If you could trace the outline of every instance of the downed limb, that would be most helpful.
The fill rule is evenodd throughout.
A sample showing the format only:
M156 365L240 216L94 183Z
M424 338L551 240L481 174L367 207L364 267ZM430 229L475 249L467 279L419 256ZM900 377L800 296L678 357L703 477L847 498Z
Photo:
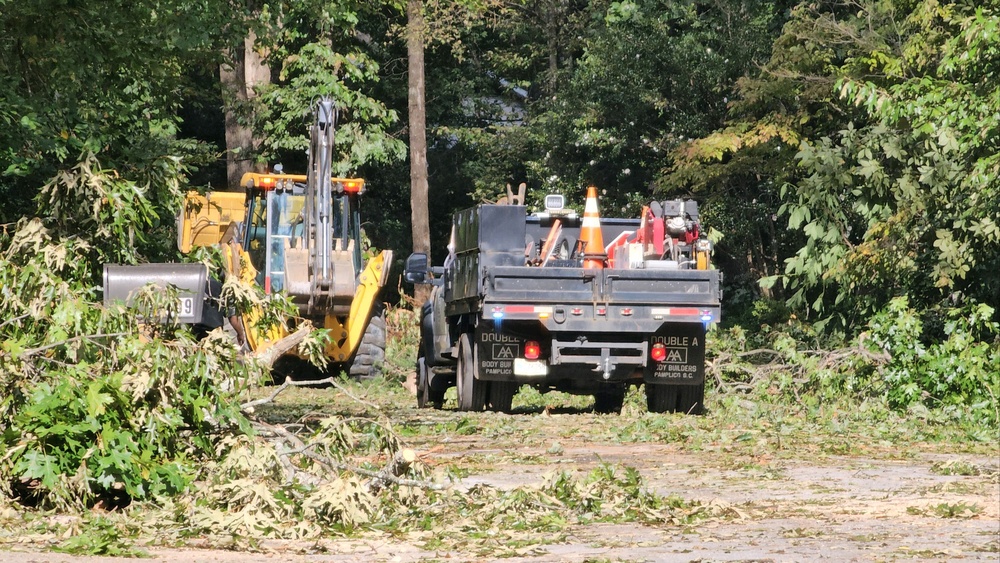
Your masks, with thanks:
M874 352L859 341L858 345L832 350L803 350L783 351L764 348L738 352L720 352L712 359L706 362L706 375L711 374L715 379L718 389L724 392L743 392L751 390L762 383L769 381L777 374L787 374L792 376L792 381L797 384L804 384L808 382L809 374L817 370L839 370L850 368L849 364L860 359L874 366L886 365L892 359L886 351Z
M311 323L305 322L294 332L280 339L270 346L254 353L253 357L264 366L270 369L277 360L279 358L298 346L309 334L313 328Z
M405 448L397 451L388 464L384 466L368 484L369 492L376 495L385 485L391 479L397 478L406 473L417 457L413 449Z
M88 340L101 345L97 340L104 339L118 338L131 335L130 333L122 332L115 333L108 333L86 334L79 335L56 342L33 348L24 349L21 353L21 357L26 359L43 352L63 346L73 342L84 340Z
M290 447L283 447L278 449L279 458L290 461L290 456L301 455L331 470L351 472L372 479L368 486L372 493L377 492L388 483L431 490L446 490L448 485L425 480L407 479L400 477L418 457L415 451L407 449L399 450L387 466L378 471L374 471L351 465L315 451L320 444L304 442L299 436L279 425L274 425L261 422L254 422L254 427L262 434L269 434L285 440ZM301 481L315 483L324 481L319 477L297 469L287 477L291 481L298 473L305 473L307 477ZM282 461L282 465L287 469L289 465Z
M318 380L299 381L286 377L285 381L274 389L269 396L259 399L252 400L241 405L241 410L245 412L252 412L254 408L262 405L271 403L283 392L290 387L315 387L329 384L336 388L352 399L371 408L378 409L378 405L366 401L354 395L338 382L338 378L334 377L329 377Z

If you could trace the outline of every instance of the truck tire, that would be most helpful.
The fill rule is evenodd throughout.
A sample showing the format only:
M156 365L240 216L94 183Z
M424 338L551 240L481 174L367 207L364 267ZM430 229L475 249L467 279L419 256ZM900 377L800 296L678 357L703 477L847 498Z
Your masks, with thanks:
M459 411L483 411L486 405L487 382L475 378L476 369L475 352L471 344L469 333L464 333L460 336L458 348L458 371L456 379Z
M620 414L622 409L626 392L626 385L619 383L615 384L607 383L603 385L599 392L594 394L594 412L600 414Z
M361 342L352 359L348 374L353 378L364 379L369 379L382 375L382 366L385 359L386 335L385 312L381 304L376 304L372 310L372 314Z
M647 408L650 413L680 413L701 415L704 409L704 393L705 387L704 383L693 385L668 385L644 383L647 402Z
M425 408L432 407L439 410L442 406L444 401L444 393L433 389L430 384L430 371L426 364L425 358L421 352L417 361L417 398L418 408Z
M512 401L520 386L518 383L505 381L493 381L489 382L488 393L487 409L494 412L502 412L507 413L511 411Z

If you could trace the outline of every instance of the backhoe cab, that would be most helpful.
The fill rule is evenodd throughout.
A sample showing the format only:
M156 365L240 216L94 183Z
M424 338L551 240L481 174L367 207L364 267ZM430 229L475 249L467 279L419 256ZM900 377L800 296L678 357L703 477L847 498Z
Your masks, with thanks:
M242 193L232 192L188 193L178 220L178 248L185 253L198 246L222 244L226 251L229 274L261 287L265 293L285 292L298 307L300 316L317 327L329 329L331 340L325 353L336 364L348 363L351 376L375 376L384 358L385 336L383 309L377 298L386 281L392 251L384 251L364 264L362 253L359 202L366 185L364 179L331 177L336 112L332 101L324 98L315 107L315 122L311 129L309 175L285 174L278 166L272 174L248 173L241 180ZM293 325L265 332L254 326L254 315L246 316L248 345L255 351L266 349L294 329Z

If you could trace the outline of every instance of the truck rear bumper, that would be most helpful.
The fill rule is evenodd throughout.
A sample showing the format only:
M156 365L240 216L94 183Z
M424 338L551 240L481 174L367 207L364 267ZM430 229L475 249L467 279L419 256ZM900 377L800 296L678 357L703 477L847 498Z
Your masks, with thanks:
M477 378L490 381L513 381L525 383L549 383L572 380L580 382L619 382L629 380L660 384L696 384L703 381L704 363L705 329L703 323L659 324L657 328L642 332L552 332L536 321L492 322L484 321L476 328L476 350ZM524 354L529 346L539 354L528 357ZM654 346L659 354L655 359L652 354Z

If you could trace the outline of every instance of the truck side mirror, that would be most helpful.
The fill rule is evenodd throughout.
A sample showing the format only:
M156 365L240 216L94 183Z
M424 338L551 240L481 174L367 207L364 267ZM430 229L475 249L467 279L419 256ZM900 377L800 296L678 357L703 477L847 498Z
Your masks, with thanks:
M413 253L406 260L404 272L404 278L407 282L415 284L421 284L430 283L427 281L428 271L428 256L424 253Z

